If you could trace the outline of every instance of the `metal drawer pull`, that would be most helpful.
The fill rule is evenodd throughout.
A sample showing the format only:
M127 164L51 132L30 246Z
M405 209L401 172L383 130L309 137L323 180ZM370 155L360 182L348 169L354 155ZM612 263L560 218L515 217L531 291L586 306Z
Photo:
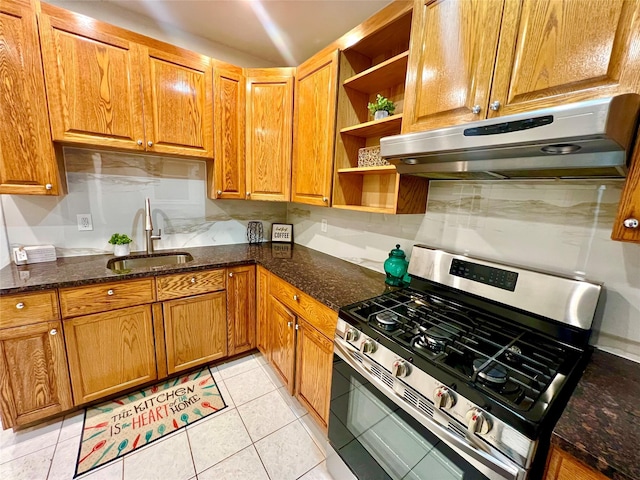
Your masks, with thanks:
M196 278L194 277L191 278L191 283L194 284L195 284L196 280Z
M293 294L295 295L293 295L293 300L296 301L300 300L299 299L298 295Z
M53 329L48 333L53 336L57 334L57 329Z
M111 289L110 288L107 292L107 295L112 296L114 293L115 292Z
M293 327L292 326L292 322L291 321L287 322L288 329L289 328Z
M25 305L24 304L23 302L20 302L16 304L16 308L19 309L23 309Z
M233 277L233 272L230 272L229 275L229 277Z

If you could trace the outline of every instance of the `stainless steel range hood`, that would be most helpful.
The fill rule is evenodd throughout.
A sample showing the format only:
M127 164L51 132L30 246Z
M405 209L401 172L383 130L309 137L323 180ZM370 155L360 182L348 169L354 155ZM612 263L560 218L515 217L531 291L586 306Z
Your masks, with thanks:
M399 173L418 175L436 179L486 179L624 177L627 172L627 156L637 131L638 112L640 108L640 94L625 94L614 97L583 102L475 122L441 129L382 138L380 142L381 156L396 166Z

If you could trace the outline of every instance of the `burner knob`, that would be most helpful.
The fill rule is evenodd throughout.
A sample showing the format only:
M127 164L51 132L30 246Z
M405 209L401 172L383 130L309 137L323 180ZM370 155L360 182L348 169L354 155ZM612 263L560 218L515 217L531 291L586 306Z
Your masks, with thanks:
M369 339L366 339L361 345L360 349L362 353L367 354L374 353L376 350L376 344L373 340Z
M436 408L442 409L446 409L450 408L454 406L456 402L455 398L446 387L438 387L434 392L434 404Z
M407 362L401 359L398 359L392 363L392 375L397 378L405 377L409 375L411 370Z
M474 408L467 412L466 417L468 424L468 428L471 433L475 433L484 434L488 433L492 429L492 425L489 419L485 417L484 413L478 409Z
M345 333L345 340L347 341L354 342L358 340L359 336L359 331L354 328L348 328Z

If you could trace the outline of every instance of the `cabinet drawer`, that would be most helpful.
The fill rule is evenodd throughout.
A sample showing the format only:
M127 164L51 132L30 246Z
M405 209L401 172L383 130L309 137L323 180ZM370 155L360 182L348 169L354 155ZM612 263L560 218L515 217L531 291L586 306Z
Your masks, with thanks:
M275 275L271 275L270 280L270 294L274 296L297 314L303 317L304 319L330 339L334 338L337 321L337 313L314 299Z
M224 269L201 271L157 277L157 292L159 301L183 297L222 290L226 288L226 278Z
M60 318L57 297L54 290L44 292L15 294L0 297L0 328L14 327L36 323L44 321L56 320Z
M154 278L147 278L138 280L100 284L83 287L64 288L60 290L60 303L62 314L64 318L106 311L131 306L139 305L155 301Z

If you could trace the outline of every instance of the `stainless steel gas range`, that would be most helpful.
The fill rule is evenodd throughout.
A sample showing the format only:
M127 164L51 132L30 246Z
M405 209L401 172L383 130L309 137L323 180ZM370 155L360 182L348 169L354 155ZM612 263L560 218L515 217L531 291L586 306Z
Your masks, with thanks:
M328 439L337 455L328 459L329 470L335 478L433 480L464 479L531 480L542 476L550 433L582 373L591 352L588 341L601 288L599 284L490 262L419 245L414 247L409 267L411 286L341 308L336 333Z

